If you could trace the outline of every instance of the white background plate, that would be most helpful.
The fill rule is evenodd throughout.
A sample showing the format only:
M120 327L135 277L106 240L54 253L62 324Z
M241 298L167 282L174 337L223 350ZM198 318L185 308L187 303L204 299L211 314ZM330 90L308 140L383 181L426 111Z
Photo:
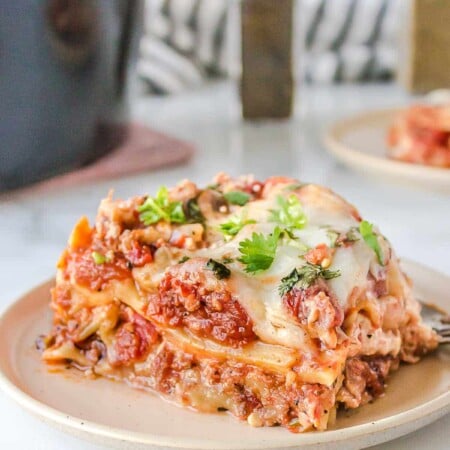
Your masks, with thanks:
M400 109L388 109L364 113L336 122L328 129L325 135L324 142L327 149L348 166L366 174L388 177L394 181L450 193L450 169L437 168L416 164L405 163L389 159L387 155L388 148L386 142L387 131Z
M291 448L356 449L390 440L426 425L450 411L450 348L443 348L417 365L403 366L390 378L386 395L375 402L351 413L340 413L335 427L328 431L294 435L281 428L253 428L225 414L209 415L182 409L161 400L155 395L132 389L122 384L102 379L86 379L70 370L51 374L40 361L38 353L34 348L35 337L49 330L51 316L48 307L48 290L51 283L45 283L23 297L10 307L0 320L0 386L20 404L43 419L77 436L119 448L158 448L165 447L209 449L272 449ZM448 310L449 278L417 264L408 263L405 268L415 281L418 293L423 298Z

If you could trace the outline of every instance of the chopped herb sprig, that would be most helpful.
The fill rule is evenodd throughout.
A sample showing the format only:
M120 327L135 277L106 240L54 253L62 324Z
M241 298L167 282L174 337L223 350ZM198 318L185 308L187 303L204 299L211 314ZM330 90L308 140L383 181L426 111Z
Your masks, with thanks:
M208 269L212 270L218 279L225 279L230 277L231 273L230 269L229 269L223 264L213 259L209 259L206 265L207 269Z
M246 266L244 270L249 273L255 273L266 270L271 266L275 257L278 241L283 231L277 226L271 234L267 235L260 233L253 232L251 237L244 240L239 243L239 250L242 256L238 260Z
M383 254L381 247L379 243L377 235L373 231L373 224L372 224L364 220L359 224L359 231L365 242L375 253L377 257L378 261L380 265L384 265L384 261Z
M322 278L326 280L336 278L342 274L339 270L334 271L326 269L319 265L308 263L300 268L295 268L291 273L282 279L279 288L280 295L283 296L292 290L297 284L300 288L305 289L313 284L317 279Z
M277 204L279 208L271 211L270 221L276 222L289 228L302 228L307 224L307 219L302 206L298 198L295 194L292 194L287 197L277 196Z
M95 264L100 265L109 262L111 262L111 259L107 256L102 254L102 253L95 251L94 250L91 254L91 256Z
M159 188L159 189L155 197L147 197L143 204L138 207L139 216L144 225L150 225L158 222L162 220L175 223L186 223L186 217L183 210L183 205L181 201L170 201L167 188L163 186Z
M242 218L244 217L235 216L231 216L227 222L220 224L219 228L221 232L226 236L224 237L230 238L238 234L241 229L246 225L256 223L256 220L246 219Z
M196 198L191 198L193 199L188 200L185 207L185 212L186 220L192 223L202 223L206 220L205 219L201 211Z
M240 191L231 191L224 194L225 199L230 203L235 205L242 206L243 206L248 203L250 199L250 195L247 193Z

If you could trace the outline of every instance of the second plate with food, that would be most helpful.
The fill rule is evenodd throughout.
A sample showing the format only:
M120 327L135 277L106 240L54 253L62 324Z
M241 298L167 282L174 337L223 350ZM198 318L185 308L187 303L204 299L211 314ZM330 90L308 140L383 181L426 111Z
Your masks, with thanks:
M365 174L388 177L393 181L414 185L443 192L450 193L450 169L438 168L416 164L406 163L390 159L387 154L388 150L386 142L386 138L388 131L400 109L396 108L367 112L341 120L333 124L327 131L324 138L324 142L327 149L340 160L349 167Z
M35 337L49 328L51 319L48 303L49 289L52 283L48 282L38 287L12 305L0 320L0 386L23 407L45 420L70 433L89 440L118 448L149 449L175 448L180 449L286 449L290 448L315 449L359 449L393 439L426 425L450 411L450 347L443 347L416 365L404 365L389 378L389 384L385 396L350 413L339 412L336 425L327 431L293 434L282 428L253 428L225 414L202 414L177 407L160 399L154 394L132 389L125 385L104 379L87 378L70 369L59 368L56 374L43 364L34 345ZM418 297L448 310L447 298L450 278L417 264L409 263L403 266L414 281Z

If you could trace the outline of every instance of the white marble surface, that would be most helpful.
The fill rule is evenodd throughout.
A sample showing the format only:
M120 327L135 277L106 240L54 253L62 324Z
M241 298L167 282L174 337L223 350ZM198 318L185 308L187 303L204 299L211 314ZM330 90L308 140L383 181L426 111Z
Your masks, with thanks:
M318 86L300 94L297 100L295 117L291 121L279 123L245 124L240 118L236 87L230 83L221 83L168 99L155 98L141 99L133 103L132 115L156 128L169 132L194 143L199 148L195 157L187 166L46 194L32 194L8 199L0 198L0 286L0 312L19 295L36 284L52 276L55 262L65 243L72 225L82 213L93 218L99 200L113 185L117 196L123 197L144 192L152 193L160 183L170 184L185 176L205 183L218 171L223 170L236 174L251 172L262 178L272 174L292 175L304 180L326 184L357 205L365 218L378 224L400 255L440 268L442 272L450 274L450 196L415 189L413 182L409 187L387 184L381 179L369 179L349 171L327 155L320 141L320 134L327 124L341 116L365 109L394 106L408 102L410 98L394 85L324 87ZM23 411L0 392L0 449L41 450L55 449L92 450L100 448L54 430ZM381 450L422 449L445 450L450 440L450 415L424 429L388 444L376 447Z

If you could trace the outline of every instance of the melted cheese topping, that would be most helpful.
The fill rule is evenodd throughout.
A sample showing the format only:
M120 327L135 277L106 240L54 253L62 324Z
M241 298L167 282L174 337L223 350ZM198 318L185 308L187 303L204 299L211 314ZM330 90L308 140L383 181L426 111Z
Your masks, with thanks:
M313 186L302 199L302 205L307 217L306 227L293 231L297 240L286 239L279 243L274 261L268 270L254 274L246 274L244 265L237 261L242 256L239 250L239 243L246 238L250 238L254 232L266 235L272 233L277 224L269 221L270 211L278 208L275 197L284 191L278 188L268 199L252 201L233 214L258 221L247 225L231 240L218 242L214 246L190 253L190 256L200 256L220 260L225 257L233 258L234 262L226 265L231 271L229 287L239 300L254 323L254 331L263 342L295 348L305 348L309 343L309 337L284 307L278 290L282 278L291 273L294 268L298 268L306 264L304 254L308 248L313 248L320 244L333 245L329 230L344 233L359 225L358 220L349 213L349 205L338 197L326 190ZM347 247L336 247L330 270L339 270L342 275L327 282L342 307L346 308L348 299L354 288L365 289L371 264L377 264L375 252L361 239ZM219 221L208 226L218 226Z
M291 193L286 191L286 184L281 184L274 187L263 200L255 200L242 207L234 207L233 215L256 221L243 227L237 235L228 240L220 238L206 248L183 252L190 257L212 258L219 261L226 257L234 260L227 265L232 274L227 282L228 287L244 308L254 324L254 332L264 343L300 349L312 346L309 335L293 316L285 309L279 293L279 288L282 278L290 274L294 268L299 268L306 264L304 257L306 251L320 244L332 245L332 233L345 233L359 225L351 206L329 190L313 185L307 186L301 190L300 199L307 218L307 223L303 228L294 230L295 240L283 239L279 242L274 260L269 269L258 273L250 274L245 271L245 265L237 260L242 256L239 250L239 243L257 233L267 235L273 232L277 224L270 221L270 212L278 208L277 195L287 196ZM361 239L346 247L336 247L330 269L340 271L340 276L326 282L344 309L346 309L349 297L355 288L365 291L370 267L377 264L375 252ZM133 277L141 287L148 291L155 291L168 266L179 263L180 255L179 248L163 247L157 251L154 262L143 267L133 269ZM75 289L92 303L97 304L107 302L110 295L132 307L141 314L144 304L134 287L121 283L111 283L111 288L100 293L93 292L89 294L79 287ZM218 218L210 219L207 224L209 229L217 230L220 224L229 220L229 215L223 214Z
M373 249L362 239L334 248L335 239L359 227L360 219L356 209L328 189L313 185L308 185L294 191L286 189L289 182L280 182L264 188L263 200L253 200L241 207L233 205L230 212L214 214L206 220L206 239L196 245L180 248L170 243L171 225L166 222L149 227L153 233L147 233L141 228L132 231L144 239L161 237L165 244L159 247L153 255L153 262L132 269L132 278L125 280L111 280L103 289L96 291L78 285L72 273L70 278L71 314L84 306L93 308L91 323L80 329L79 339L84 339L91 333L99 333L109 349L109 332L117 321L116 309L106 310L111 301L124 303L146 318L147 293L158 293L158 287L168 268L179 263L181 256L208 258L221 261L226 257L233 261L225 263L230 271L229 279L221 280L237 299L253 322L253 331L260 339L241 348L233 348L192 334L189 330L159 326L158 330L164 337L189 352L203 354L219 358L229 358L245 363L259 365L281 372L295 370L296 376L304 382L333 385L341 374L347 357L359 354L391 354L395 356L400 352L402 339L398 328L410 320L420 321L419 308L400 269L388 242L377 232L377 237L385 257L384 266L380 265ZM332 248L330 270L340 272L338 277L324 281L345 313L343 328L330 326L335 341L326 348L311 335L310 330L287 310L279 291L281 280L306 264L305 253L322 244ZM271 222L271 211L279 208L277 196L297 195L307 218L306 226L290 230L291 236L284 235L279 241L273 262L267 270L250 274L239 260L242 255L239 249L241 241L252 238L253 232L269 236L279 224ZM107 226L103 238L112 240L121 238L121 216L110 198L102 207L96 231L102 234L102 227ZM220 224L229 220L231 215L251 220L234 237L226 238L218 231ZM85 219L76 228L70 242L71 251L87 245L91 238L89 225ZM63 346L57 353L46 352L45 359L62 358L62 353L77 361L76 348ZM379 302L380 296L375 292L374 279L387 278L387 301ZM401 315L403 322L392 325L384 317L384 310ZM133 212L139 201L123 206L127 221L133 220ZM59 264L58 284L64 284L64 257ZM183 226L194 230L192 224L173 226L173 232L179 234ZM317 307L314 312L320 316L321 312ZM198 236L198 229L201 225L195 224Z

